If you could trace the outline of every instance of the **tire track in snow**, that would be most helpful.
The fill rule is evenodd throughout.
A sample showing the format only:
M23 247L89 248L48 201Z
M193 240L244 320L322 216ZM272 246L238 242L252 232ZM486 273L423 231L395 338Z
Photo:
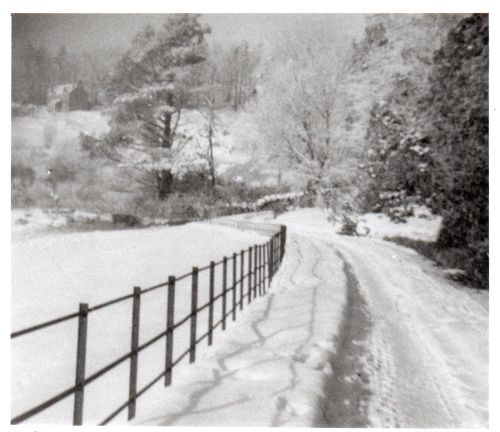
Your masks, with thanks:
M340 330L336 339L337 350L331 359L333 374L326 382L324 390L327 396L322 408L322 418L317 419L315 426L324 427L365 427L369 426L367 411L367 407L370 394L369 377L363 360L366 355L366 341L371 328L371 323L367 310L366 303L361 295L357 279L350 264L340 252L336 250L336 255L342 260L344 273L346 278L347 292L347 300L344 310Z
M451 417L447 406L443 405L442 395L436 391L435 383L422 373L421 359L415 355L418 350L403 320L399 320L402 313L397 300L384 297L384 285L391 284L394 276L389 269L384 268L382 260L373 261L373 257L369 257L359 253L358 247L355 251L342 242L342 249L350 255L351 259L356 258L355 265L363 281L365 293L369 294L368 300L370 308L375 315L373 334L368 343L370 354L368 358L368 369L371 376L372 395L369 407L369 416L374 427L391 427L406 426L429 427L434 423L428 423L429 414L436 419L441 418L450 421ZM384 315L382 315L382 308L376 304L385 301ZM372 264L376 261L376 265L367 265L368 261ZM423 393L424 387L428 390Z
M391 415L398 425L405 427L479 427L483 410L473 406L485 400L477 379L477 366L468 360L473 349L469 346L477 342L472 340L467 343L467 327L461 333L460 329L467 321L466 316L459 317L439 309L441 304L454 304L460 301L461 292L457 292L452 299L448 286L437 283L437 279L422 271L414 258L404 256L404 249L365 239L338 238L335 242L353 261L370 308L374 315L374 329L369 348L376 364L381 361L386 367L372 374L374 394L370 403L370 417L377 427L391 426ZM459 370L466 375L463 380L458 374ZM474 325L475 321L471 320L469 325Z

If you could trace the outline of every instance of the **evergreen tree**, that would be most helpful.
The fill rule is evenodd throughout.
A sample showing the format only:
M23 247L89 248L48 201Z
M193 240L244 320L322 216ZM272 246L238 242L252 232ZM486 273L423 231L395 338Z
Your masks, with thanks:
M199 23L197 15L184 14L170 16L160 31L148 26L134 38L131 48L122 57L110 78L109 91L114 100L114 111L111 123L111 130L102 140L102 148L109 157L127 167L132 168L131 175L142 184L154 188L159 199L165 199L172 190L173 174L173 166L190 137L178 130L182 110L190 104L194 84L192 69L205 60L206 52L204 37L210 30Z
M488 194L489 186L488 177L489 171L488 158L489 126L488 103L489 37L488 14L475 14L460 21L450 32L444 44L435 54L431 80L431 106L430 117L433 121L435 146L440 161L445 168L441 194L443 202L444 214L443 226L438 240L440 247L466 248L469 259L465 266L475 280L484 286L488 286L488 249L489 203Z

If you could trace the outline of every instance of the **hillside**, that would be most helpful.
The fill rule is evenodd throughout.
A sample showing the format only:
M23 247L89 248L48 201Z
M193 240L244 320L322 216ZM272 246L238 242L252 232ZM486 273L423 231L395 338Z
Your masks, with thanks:
M12 117L12 162L29 166L35 170L36 178L41 179L45 178L48 169L53 161L66 158L73 161L82 172L89 156L82 151L79 140L80 132L97 138L108 130L109 115L104 112L97 111L49 112L41 107L32 115ZM244 111L221 110L216 116L216 125L214 131L214 155L217 174L225 178L254 185L272 185L277 183L279 172L271 166L262 154L257 151L257 135L250 115ZM183 112L178 130L192 137L184 152L184 157L189 165L191 156L205 157L208 152L208 143L206 131L206 118L198 111L192 110ZM281 180L294 181L293 176L282 175ZM110 168L119 169L112 164L108 164Z

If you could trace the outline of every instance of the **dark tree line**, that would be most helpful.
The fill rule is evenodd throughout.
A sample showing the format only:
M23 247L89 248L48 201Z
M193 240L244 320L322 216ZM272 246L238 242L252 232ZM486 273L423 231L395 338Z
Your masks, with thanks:
M97 49L92 53L69 52L64 45L60 47L56 54L51 54L48 49L42 46L35 46L30 41L19 40L13 42L12 65L12 101L24 104L43 105L47 103L48 92L51 87L61 84L75 83L81 80L94 101L104 88L105 78L113 61L116 57L116 53L112 51L101 52Z
M489 35L488 14L475 14L463 20L451 31L442 47L435 53L431 81L430 115L433 120L433 140L435 144L436 157L443 168L443 173L440 193L444 216L443 225L438 242L442 247L467 248L468 256L467 269L482 286L488 286L489 253L488 248L489 211L489 166L488 162L489 124L488 107Z

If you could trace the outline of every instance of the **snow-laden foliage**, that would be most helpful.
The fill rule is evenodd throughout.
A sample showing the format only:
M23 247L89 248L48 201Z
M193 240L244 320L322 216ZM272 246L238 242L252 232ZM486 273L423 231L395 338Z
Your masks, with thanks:
M427 106L425 99L430 86L428 80L433 53L445 36L448 29L461 18L457 15L433 14L401 15L378 14L368 16L365 34L362 40L354 44L354 76L361 84L357 90L351 79L352 93L354 97L353 128L359 128L365 133L366 151L358 166L358 170L362 178L360 202L363 211L381 210L389 213L392 204L384 199L384 192L400 193L436 208L437 204L433 188L438 165L433 156L429 140L430 128L425 116ZM399 212L393 215L398 219L404 216Z
M275 216L279 213L282 213L290 207L295 206L299 203L300 199L304 196L304 192L296 191L298 192L279 193L266 195L252 202L240 201L234 201L222 205L222 208L230 209L229 213L248 212L253 212L265 210L272 210Z
M315 41L307 39L290 47L288 54L283 56L282 63L275 67L273 75L264 89L264 99L262 103L259 124L263 136L262 145L271 156L275 156L276 163L295 170L308 182L318 188L338 179L346 180L351 177L352 169L359 148L347 139L348 130L345 126L345 108L348 103L348 97L343 81L350 68L349 58L342 52L324 45L315 45Z
M122 57L112 74L109 84L109 92L114 98L114 111L111 123L111 130L102 140L102 149L110 159L114 160L124 167L131 168L131 176L144 185L155 191L160 199L165 199L172 190L174 167L179 165L185 147L191 141L191 136L179 128L182 111L189 105L195 82L196 66L205 60L206 52L204 37L210 30L199 22L197 15L169 15L161 31L148 26L134 38L130 48Z

